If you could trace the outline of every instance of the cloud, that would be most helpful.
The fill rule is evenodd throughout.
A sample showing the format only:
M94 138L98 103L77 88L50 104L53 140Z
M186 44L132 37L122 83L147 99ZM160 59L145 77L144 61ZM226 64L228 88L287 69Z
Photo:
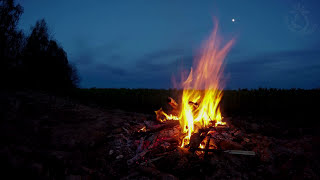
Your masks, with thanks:
M179 83L180 73L184 70L190 70L194 57L190 51L184 49L174 48L161 50L141 55L141 56L126 63L123 62L124 57L115 53L115 51L106 51L103 54L104 48L100 48L102 54L97 56L98 52L88 51L80 56L78 61L83 82L83 87L113 87L117 88L121 87L140 88L168 88L173 86L171 80L172 76L176 77ZM290 88L294 87L307 88L319 87L320 78L316 75L320 73L320 51L316 49L308 49L304 50L296 50L272 52L248 56L245 52L235 54L230 54L227 61L225 72L227 79L227 88L252 88L263 87ZM100 61L104 58L109 61Z
M96 64L94 69L99 72L103 72L110 73L112 75L119 76L123 76L128 75L128 74L127 70L123 69L124 68L114 67L113 66L106 64Z
M183 55L184 52L185 54L185 50L181 49L164 49L166 50L162 50L158 51L143 55L140 59L137 60L140 61L150 61L150 60L152 61L165 58L176 57L176 56Z
M320 79L316 74L320 74L320 51L316 49L312 49L308 50L298 50L274 52L261 54L247 58L241 58L234 59L227 64L226 70L226 74L230 74L229 84L229 88L238 87L255 88L259 86L271 87L286 88L298 87L305 88L314 88L320 85L315 83L318 83Z
M85 40L77 40L76 42L75 40L75 45L76 49L74 54L76 54L75 56L71 56L70 60L79 66L85 66L96 63L101 60L104 59L109 59L115 61L119 61L124 58L119 54L116 51L121 47L119 43L114 41L97 46L92 47L89 43L84 41Z
M166 50L162 50L143 55L135 60L134 59L135 65L135 69L136 73L142 75L142 76L155 77L159 77L160 80L162 76L164 78L163 79L167 81L171 81L171 76L177 72L182 65L182 61L185 62L186 60L189 61L188 51L181 49L164 49Z
M112 66L108 64L95 63L85 68L82 68L80 72L81 78L81 87L97 87L104 88L111 87L115 88L126 87L124 86L120 86L127 83L132 75L131 75L129 71L123 68L119 67Z
M261 54L247 58L240 58L236 60L230 61L227 65L228 69L233 72L243 72L249 70L253 71L268 68L281 68L281 70L293 68L298 68L302 66L307 66L320 64L320 50L294 50L292 51L285 51L269 53Z
M83 53L77 56L78 57L71 58L74 63L78 66L87 65L92 64L94 62L94 58L90 55L92 54L87 53Z
M83 78L83 86L88 87L94 86L99 87L113 87L118 88L122 87L139 88L167 88L171 87L171 79L172 75L178 72L178 68L181 63L181 58L186 61L191 62L191 56L186 56L184 50L176 49L169 49L165 50L158 51L143 55L139 58L135 59L130 62L133 64L123 64L114 62L114 64L98 63L93 63L93 65L87 66L82 70L82 75L87 78Z

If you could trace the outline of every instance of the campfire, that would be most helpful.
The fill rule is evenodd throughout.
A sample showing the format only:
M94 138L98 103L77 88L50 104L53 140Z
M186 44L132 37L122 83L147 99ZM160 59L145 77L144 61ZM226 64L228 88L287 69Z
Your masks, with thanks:
M220 103L223 93L224 82L222 78L224 67L224 60L234 41L235 40L231 40L221 47L221 40L217 34L218 26L216 26L206 41L201 49L199 57L195 58L193 65L189 74L185 79L182 75L182 81L181 86L183 90L182 98L179 104L173 99L169 97L169 105L173 108L173 112L169 114L165 113L162 108L157 111L155 111L158 121L162 122L172 120L179 121L182 139L180 143L180 147L190 148L195 150L204 149L205 147L210 145L210 140L209 136L216 133L217 129L215 129L226 125L221 114L220 107Z
M218 27L216 26L206 42L204 43L199 56L195 58L193 66L187 76L182 76L180 86L182 88L181 97L178 101L168 96L168 103L171 108L155 110L156 116L152 115L141 114L127 122L123 123L122 127L114 130L109 138L112 138L111 145L114 149L109 149L109 156L114 158L119 161L125 158L128 167L133 169L131 176L135 176L136 171L152 174L160 174L157 168L168 171L167 167L176 173L185 175L185 171L192 170L196 168L208 168L208 172L212 170L205 163L218 161L222 163L228 163L228 158L235 159L245 163L249 160L255 160L259 158L263 161L267 161L270 156L269 152L262 148L270 143L265 141L260 146L258 138L247 133L243 128L248 126L235 126L232 117L222 117L220 104L223 94L223 90L225 83L223 80L224 60L234 41L232 40L221 46L222 41L217 34Z

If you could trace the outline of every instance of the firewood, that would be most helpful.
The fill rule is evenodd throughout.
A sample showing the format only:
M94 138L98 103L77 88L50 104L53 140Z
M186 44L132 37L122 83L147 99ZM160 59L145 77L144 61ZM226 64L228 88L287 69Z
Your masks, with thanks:
M175 110L179 109L178 108L178 104L173 98L169 97L168 97L168 104Z
M220 132L223 131L229 130L229 127L226 125L217 125L215 128L215 130Z
M151 132L157 132L167 128L171 128L177 125L179 125L179 121L174 120L172 121L167 121L162 124L159 126L153 127L151 127L146 131L150 133Z
M197 148L198 148L200 144L202 141L200 134L201 133L195 133L191 135L190 140L189 146L190 144L190 150L192 151Z
M189 151L191 152L195 152L195 151L199 146L201 142L202 142L205 137L206 136L201 135L201 132L197 132L197 133L192 134L190 138L190 142L189 144L190 148Z
M165 129L172 128L178 125L179 125L179 121L174 120L172 121L167 121L160 124L150 125L149 126L146 131L142 131L136 132L133 133L134 136L138 135L141 136L146 136L160 131Z

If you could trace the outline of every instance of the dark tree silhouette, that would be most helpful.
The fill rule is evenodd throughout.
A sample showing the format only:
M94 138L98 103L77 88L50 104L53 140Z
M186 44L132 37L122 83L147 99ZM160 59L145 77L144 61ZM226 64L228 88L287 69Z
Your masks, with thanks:
M44 19L43 19L36 22L29 37L27 38L26 45L23 51L24 60L24 64L26 71L26 75L27 81L33 87L44 89L59 89L72 88L77 86L78 79L75 68L69 64L66 52L63 49L56 41L50 38L47 25Z
M66 52L63 49L54 39L50 38L47 23L43 19L36 22L35 26L32 29L31 33L27 38L17 27L17 25L20 17L23 12L23 8L19 5L15 5L14 0L0 0L0 85L2 86L19 88L22 87L33 88L47 90L63 90L76 87L79 80L76 69L73 65L69 64Z
M24 40L22 31L17 29L17 25L20 17L23 12L23 8L19 5L15 5L14 0L0 0L0 80L2 85L14 84L17 80L18 75L17 74L19 64L21 64L21 59L19 55L24 44Z

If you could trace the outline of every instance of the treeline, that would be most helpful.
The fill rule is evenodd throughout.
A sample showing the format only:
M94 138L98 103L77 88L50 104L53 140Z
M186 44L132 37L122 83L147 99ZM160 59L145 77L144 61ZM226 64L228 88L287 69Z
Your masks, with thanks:
M47 24L44 19L38 20L32 28L31 26L31 33L27 35L17 27L20 18L23 12L23 7L13 1L15 0L0 0L0 85L7 88L27 88L45 90L62 90L76 88L79 80L76 70L76 68L69 63L67 55L63 48L59 45L55 39L50 36Z
M248 116L259 119L264 118L277 122L282 123L287 126L314 126L315 124L319 124L318 118L319 114L320 90L318 89L311 90L297 89L272 89L260 88L258 89L253 89L225 90L220 106L224 116ZM181 100L182 90L168 89L170 90L160 89L100 89L93 88L89 89L77 89L72 93L72 97L82 103L89 105L99 106L103 108L120 109L128 111L154 114L154 111L162 107L165 111L169 112L171 109L168 104L167 97L172 97L179 103Z

